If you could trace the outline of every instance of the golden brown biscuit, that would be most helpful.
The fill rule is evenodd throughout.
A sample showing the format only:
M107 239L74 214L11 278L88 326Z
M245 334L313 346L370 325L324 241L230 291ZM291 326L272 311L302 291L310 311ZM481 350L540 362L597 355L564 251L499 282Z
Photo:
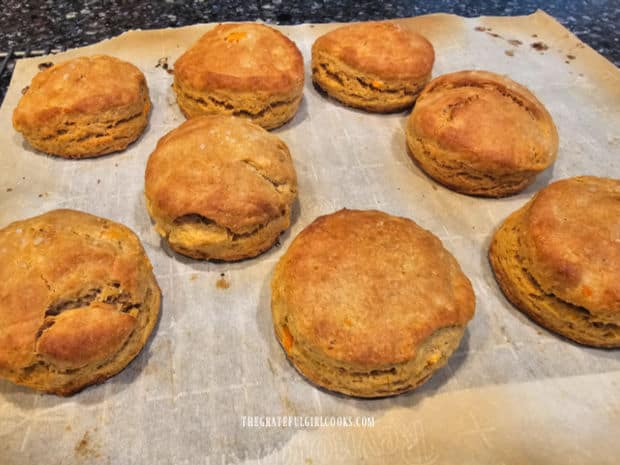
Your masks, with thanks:
M148 160L145 179L145 191L149 212L156 224L156 229L168 242L173 250L197 259L238 260L258 255L272 246L280 234L290 225L291 207L296 197L297 185L295 170L287 147L279 138L247 120L230 116L205 116L192 118L162 138Z
M507 78L485 71L462 71L441 76L430 82L419 97L413 111L408 119L406 128L407 142L411 156L428 175L449 188L465 194L492 197L501 197L517 193L533 182L537 174L549 167L555 160L558 147L558 134L550 115L536 97L524 87Z
M0 377L39 390L61 395L69 395L91 384L102 382L122 370L141 350L156 324L160 305L160 292L149 261L136 235L124 225L74 210L55 210L39 216L12 223L0 231L0 333Z
M304 376L317 385L346 394L361 397L378 397L394 395L413 389L428 379L434 371L443 366L462 338L466 324L474 315L475 298L471 285L454 258L442 245L440 240L408 219L396 217L377 211L342 210L330 215L320 217L300 233L277 265L272 282L272 313L276 336L293 364Z
M68 158L83 158L99 156L124 149L141 135L147 124L150 102L148 88L143 73L133 65L113 57L102 55L76 58L53 66L38 73L14 110L13 125L35 149L51 154Z
M375 112L391 112L411 107L419 93L430 78L434 59L434 50L429 41L422 36L395 23L389 22L367 22L343 26L318 38L312 46L312 75L314 82L331 96L347 105Z
M301 101L304 79L303 57L292 41L276 30L265 25L252 23L220 24L205 34L177 60L174 66L174 88L179 106L187 118L203 115L222 114L247 118L267 129L279 127L294 117Z
M489 254L490 261L501 289L511 302L534 320L547 328L579 343L599 347L620 347L620 180L591 177L577 177L556 182L543 189L528 203L509 217L494 235Z

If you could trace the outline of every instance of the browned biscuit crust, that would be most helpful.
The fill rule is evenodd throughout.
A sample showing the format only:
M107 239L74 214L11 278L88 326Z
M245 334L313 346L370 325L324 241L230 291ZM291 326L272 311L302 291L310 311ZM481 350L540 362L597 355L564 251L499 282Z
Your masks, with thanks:
M145 179L145 192L150 215L155 220L157 230L177 252L194 258L228 260L238 260L258 255L272 246L281 232L289 227L292 204L296 197L297 187L296 174L288 148L279 138L247 120L228 116L205 116L192 118L160 139L147 164Z
M179 106L187 118L203 115L222 114L247 118L267 129L275 128L285 123L295 115L301 101L304 79L303 57L295 44L280 32L266 25L251 23L220 24L205 34L177 60L174 66L174 88Z
M413 221L376 211L342 210L333 214L320 217L299 234L278 263L272 282L272 315L276 335L291 362L303 375L320 386L346 394L363 397L379 397L393 395L415 388L445 363L460 342L465 326L474 315L475 299L471 285L454 258L434 235L416 225Z
M492 197L500 197L514 194L522 190L535 180L536 175L551 165L555 160L558 147L558 134L550 115L542 104L524 87L505 77L485 71L462 71L441 76L430 82L417 100L416 105L407 122L406 133L410 155L428 175L449 188L465 194Z
M422 36L398 24L390 22L367 22L343 26L318 38L312 46L312 74L314 82L331 96L347 105L375 112L389 112L401 110L411 106L422 89L430 78L434 59L434 50L429 41Z
M73 210L55 210L39 216L12 223L0 231L0 316L0 377L39 390L61 395L69 395L91 384L102 382L122 370L141 350L156 324L160 305L160 292L149 261L136 235L126 227L108 220Z
M620 223L620 181L604 178L578 177L557 182L540 191L535 198L508 218L495 234L490 249L489 258L500 287L511 302L530 317L547 328L579 343L599 347L620 347Z
M53 66L38 73L13 112L13 125L35 149L51 154L68 158L85 158L98 156L124 149L141 135L147 124L151 105L145 77L136 66L113 57L100 55L88 57L79 57Z

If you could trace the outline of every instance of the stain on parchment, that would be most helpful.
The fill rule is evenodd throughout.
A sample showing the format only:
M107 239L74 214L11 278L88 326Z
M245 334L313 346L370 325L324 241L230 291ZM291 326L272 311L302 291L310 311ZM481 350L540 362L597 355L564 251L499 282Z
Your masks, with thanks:
M493 32L491 28L481 27L483 26L478 26L474 28L475 30L480 32L484 32L487 34L492 37L506 40L511 46L516 47L517 47L523 44L523 42L517 39L508 39L497 33ZM514 56L513 55L506 52L505 53L510 56Z
M512 50L505 50L504 54L505 53L508 56L513 57L514 55L514 51Z
M99 445L92 440L91 436L89 431L86 431L80 440L76 444L74 449L75 457L79 459L84 459L99 458L101 455L99 451Z
M548 50L548 45L543 42L539 41L537 42L532 42L530 46L534 49L541 52Z

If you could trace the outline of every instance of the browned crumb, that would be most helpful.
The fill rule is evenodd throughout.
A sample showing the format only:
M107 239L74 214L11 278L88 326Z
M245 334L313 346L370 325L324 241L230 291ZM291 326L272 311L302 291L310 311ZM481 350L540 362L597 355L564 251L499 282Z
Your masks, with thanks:
M38 66L39 70L43 70L51 67L55 65L51 62L43 62L45 63L40 63Z
M29 86L25 86L21 91L22 95L26 93L29 89Z
M218 289L222 289L224 290L229 288L230 286L230 282L227 280L226 279L224 273L220 274L220 278L216 281L216 286Z
M576 59L576 56L575 56L571 54L567 54L566 57L568 60L572 60Z
M490 30L488 31L492 30L490 28L488 29L486 27L480 26L478 26L474 28L475 30L480 32L484 32L488 30Z
M487 31L487 34L495 38L502 38L502 36L496 33L490 32Z
M507 41L514 46L518 46L522 45L522 42L520 40L516 39L512 39Z
M535 42L531 44L531 47L538 51L542 51L541 52L546 50L549 48L547 44L544 43L539 41L540 42Z
M163 57L159 59L156 66L155 66L156 68L160 67L165 70L169 69L168 68L168 57Z
M504 54L505 53L508 56L513 57L514 55L514 51L512 50L505 50Z
M14 190L12 188L8 188L7 187L6 192L11 192Z
M101 180L99 179L97 179L97 184L100 184L101 182Z
M536 34L532 34L531 37L536 38L538 38L538 35Z

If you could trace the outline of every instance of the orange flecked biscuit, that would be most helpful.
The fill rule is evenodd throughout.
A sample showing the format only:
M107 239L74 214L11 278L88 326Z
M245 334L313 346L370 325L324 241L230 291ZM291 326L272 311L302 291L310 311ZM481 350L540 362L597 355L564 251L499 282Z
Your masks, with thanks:
M251 23L220 24L205 34L177 60L174 66L174 88L179 106L186 117L217 114L231 115L246 118L267 129L279 127L294 117L301 101L304 81L303 57L294 42L276 30L266 25Z
M434 50L429 41L422 36L394 22L365 22L340 27L318 38L312 46L312 76L315 83L331 96L347 105L375 112L389 112L401 110L412 106L421 90L430 78L434 59Z
M149 261L137 236L126 227L109 220L73 210L56 210L32 218L15 222L0 230L0 308L0 377L31 388L60 395L70 395L92 384L102 382L125 368L144 346L158 319L161 295Z
M438 369L443 366L459 344L467 324L474 314L475 298L471 284L455 259L442 245L439 239L410 220L375 211L342 210L318 218L299 234L277 264L272 282L272 316L276 335L290 360L300 373L317 385L349 395L363 397L379 397L395 395L415 388L425 381Z
M160 139L147 164L145 179L145 191L149 213L156 223L156 229L176 252L198 259L238 260L255 256L270 248L290 223L292 204L297 196L297 183L295 170L288 148L279 138L246 119L223 115L194 117Z
M151 105L145 77L139 69L131 64L110 56L99 55L77 58L57 64L38 73L19 102L13 113L13 125L24 137L32 147L46 153L67 158L85 158L99 156L124 149L141 135L147 124Z
M533 182L538 174L555 162L558 146L558 134L550 114L528 89L505 77L485 71L461 71L436 77L425 87L407 121L406 134L410 155L429 176L452 190L466 194L490 197L502 197L520 192Z
M518 308L544 327L582 344L607 348L620 347L620 180L584 176L558 181L543 189L526 205L512 214L496 232L490 248L489 257L497 280L506 297Z

